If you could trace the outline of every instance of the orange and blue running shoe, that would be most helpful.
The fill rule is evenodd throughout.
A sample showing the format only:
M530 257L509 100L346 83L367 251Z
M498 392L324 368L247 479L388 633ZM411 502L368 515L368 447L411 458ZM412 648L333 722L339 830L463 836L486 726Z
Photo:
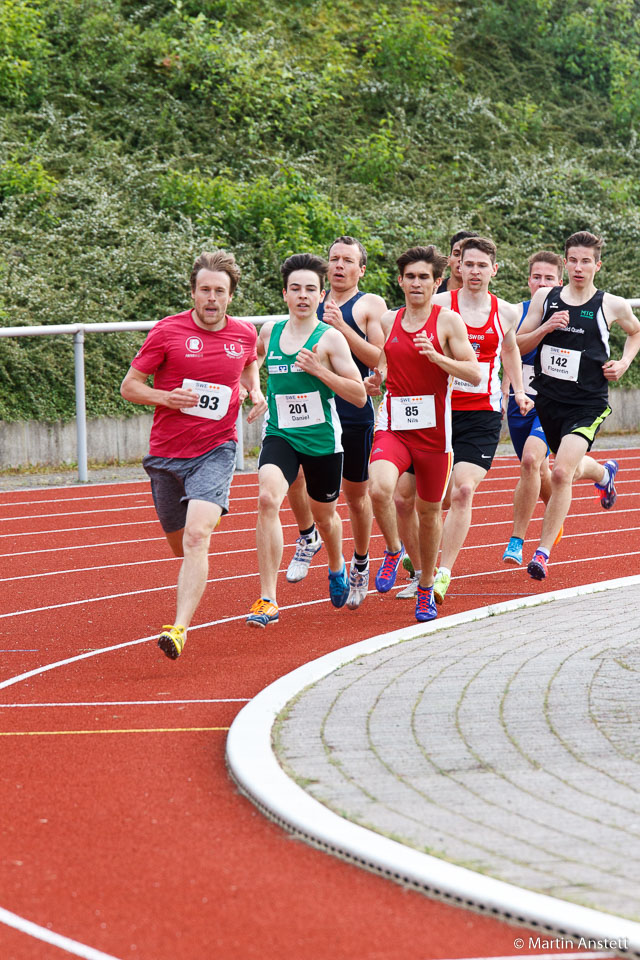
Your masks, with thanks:
M246 620L249 625L254 627L263 628L269 624L278 621L279 617L279 611L277 605L268 599L264 598L259 598L252 606Z
M604 466L608 473L608 478L604 484L595 483L594 486L599 493L601 506L605 509L610 509L615 503L617 499L617 494L615 486L615 478L619 468L619 463L614 459L605 461Z

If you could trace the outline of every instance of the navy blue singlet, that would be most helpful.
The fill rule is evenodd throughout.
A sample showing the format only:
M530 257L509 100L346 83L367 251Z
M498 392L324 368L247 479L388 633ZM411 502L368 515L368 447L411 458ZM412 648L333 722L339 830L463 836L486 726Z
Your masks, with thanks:
M336 408L342 424L372 424L375 418L373 405L371 397L367 397L367 403L363 408L359 408L336 395L335 398ZM359 292L339 307L345 322L361 337L366 340L366 337L353 318L353 306L365 293ZM359 358L352 353L353 359L363 378L369 375L370 370ZM318 320L323 320L324 310L324 302L319 304L317 311ZM329 290L326 296L330 296Z

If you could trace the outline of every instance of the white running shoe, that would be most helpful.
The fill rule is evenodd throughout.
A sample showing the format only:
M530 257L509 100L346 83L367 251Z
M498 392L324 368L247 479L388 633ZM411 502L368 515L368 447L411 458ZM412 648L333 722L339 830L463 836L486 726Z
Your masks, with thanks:
M400 591L396 595L397 598L404 599L413 599L417 597L417 592L420 578L420 574L414 574L410 579L407 585Z
M296 541L296 548L295 553L289 564L286 575L287 582L298 582L305 578L309 570L309 566L312 559L322 546L323 542L316 530L315 537L310 543L305 537L299 537Z
M354 559L350 564L349 585L349 593L346 604L349 609L357 609L362 603L367 595L369 582L369 562L364 571L357 570Z

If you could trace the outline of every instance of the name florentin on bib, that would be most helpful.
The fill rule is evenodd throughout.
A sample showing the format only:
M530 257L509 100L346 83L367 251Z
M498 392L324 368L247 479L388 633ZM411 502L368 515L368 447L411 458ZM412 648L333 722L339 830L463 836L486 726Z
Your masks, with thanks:
M266 360L268 375L267 412L265 416L263 436L273 435L282 437L296 450L311 456L324 456L343 451L341 439L342 429L336 408L334 392L319 379L303 371L296 363L298 350L292 354L285 354L280 345L280 339L287 321L281 321L273 325L269 341ZM319 320L303 347L310 350L331 327Z
M568 327L552 331L544 337L538 346L535 358L533 386L542 396L570 404L585 398L608 400L608 383L601 367L610 357L609 331L603 310L603 291L597 290L591 299L584 304L572 305L565 303L560 296L564 287L559 286L550 289L543 306L543 323L561 309L569 312Z

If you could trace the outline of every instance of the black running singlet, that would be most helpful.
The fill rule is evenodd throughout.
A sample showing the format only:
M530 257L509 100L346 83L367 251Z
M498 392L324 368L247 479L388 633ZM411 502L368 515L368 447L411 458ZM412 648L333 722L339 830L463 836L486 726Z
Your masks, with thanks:
M357 407L337 395L335 397L336 408L342 424L372 424L375 420L372 399L368 396L366 405L362 408ZM353 306L365 293L359 292L340 306L343 319L362 339L367 339L353 317ZM369 368L356 356L352 352L352 357L363 378L367 377L370 372ZM324 302L319 304L317 311L318 319L322 321L324 313ZM326 295L330 297L330 292Z
M569 310L569 323L567 327L555 330L545 336L538 346L535 358L532 386L542 396L565 403L580 402L583 398L608 400L608 382L602 370L610 355L608 324L605 319L602 306L604 291L597 290L591 299L583 304L573 306L561 300L562 286L551 288L543 307L543 323L556 312L562 310Z

